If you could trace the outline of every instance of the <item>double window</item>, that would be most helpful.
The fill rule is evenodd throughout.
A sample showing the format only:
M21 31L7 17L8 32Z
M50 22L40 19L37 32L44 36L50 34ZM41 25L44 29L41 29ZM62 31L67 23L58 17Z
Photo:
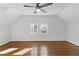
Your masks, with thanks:
M44 34L48 33L48 25L46 24L31 24L31 33L33 34L37 33L40 34Z

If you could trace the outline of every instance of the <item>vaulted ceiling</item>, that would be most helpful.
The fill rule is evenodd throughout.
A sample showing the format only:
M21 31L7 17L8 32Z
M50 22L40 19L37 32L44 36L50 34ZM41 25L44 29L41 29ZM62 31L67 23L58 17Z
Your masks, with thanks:
M59 15L59 17L61 17L65 22L70 23L79 22L79 3L76 3L72 4L63 10Z
M35 8L24 7L24 4L28 5L32 5L35 6L35 3L0 3L0 24L10 24L14 21L19 17L22 15L34 15L36 14L33 14L33 10L34 12ZM69 23L76 21L74 22L79 21L79 4L63 3L56 3L52 4L52 5L42 8L48 12L46 13L41 12L37 15L53 15L51 16L56 15L61 18L66 22L70 22Z

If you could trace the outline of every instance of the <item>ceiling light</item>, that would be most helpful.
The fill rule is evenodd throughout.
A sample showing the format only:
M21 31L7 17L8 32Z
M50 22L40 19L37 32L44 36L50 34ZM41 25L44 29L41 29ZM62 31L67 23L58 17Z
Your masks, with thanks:
M36 9L37 12L41 11L39 10L41 9Z
M42 8L50 5L54 3L46 3L42 4L40 3L36 3L35 6L25 5L23 6L26 7L34 7L35 9L33 13L34 14L35 14L41 11L45 13L48 12L43 9Z

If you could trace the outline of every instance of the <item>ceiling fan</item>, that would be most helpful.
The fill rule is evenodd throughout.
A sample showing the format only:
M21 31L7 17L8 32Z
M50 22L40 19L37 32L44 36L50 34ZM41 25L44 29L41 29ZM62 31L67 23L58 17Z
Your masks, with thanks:
M36 3L36 5L35 6L25 5L23 6L26 7L31 7L35 8L35 12L34 10L33 14L37 14L37 12L41 11L45 13L47 13L47 11L41 8L54 4L52 3L46 3L42 4L40 3Z

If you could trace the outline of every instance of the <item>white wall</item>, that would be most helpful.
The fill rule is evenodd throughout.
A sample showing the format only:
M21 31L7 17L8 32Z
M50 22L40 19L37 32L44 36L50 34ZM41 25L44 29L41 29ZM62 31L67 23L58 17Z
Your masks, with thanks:
M22 16L18 18L17 21L14 22L11 27L11 37L12 41L42 41L40 40L44 41L48 40L48 41L52 40L53 41L59 41L64 40L65 34L65 25L64 21L59 18L56 16ZM43 34L34 35L30 34L30 24L34 24L32 23L38 24L36 23L41 24L48 24L48 29L49 27L48 31L48 34L43 35Z
M66 40L78 46L79 46L79 22L75 23L69 24L67 26L67 37L66 35L67 39Z
M6 24L0 24L0 46L9 42L10 40L10 25Z

